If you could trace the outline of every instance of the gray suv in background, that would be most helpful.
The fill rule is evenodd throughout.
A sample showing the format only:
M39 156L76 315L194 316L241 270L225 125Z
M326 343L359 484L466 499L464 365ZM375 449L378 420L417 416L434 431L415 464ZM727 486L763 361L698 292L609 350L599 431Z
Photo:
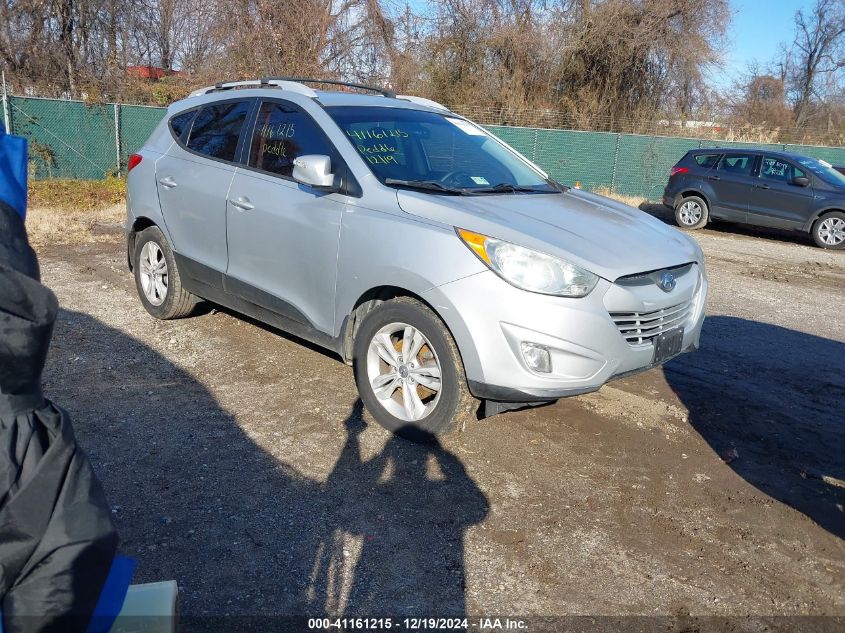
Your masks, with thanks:
M360 398L375 419L390 430L413 437L452 430L474 417L593 391L614 377L648 369L699 345L707 287L702 252L694 240L642 212L594 194L565 187L484 129L431 101L375 89L375 93L317 91L304 84L317 80L270 79L225 83L199 90L173 105L140 152L131 157L128 178L128 254L141 302L158 319L186 317L202 298L223 305L329 349L353 366Z
M770 151L714 148L690 151L671 169L669 180L664 192L663 203L674 208L676 223L683 229L699 229L713 219L808 232L819 247L834 249L845 249L845 176L828 162L800 155Z

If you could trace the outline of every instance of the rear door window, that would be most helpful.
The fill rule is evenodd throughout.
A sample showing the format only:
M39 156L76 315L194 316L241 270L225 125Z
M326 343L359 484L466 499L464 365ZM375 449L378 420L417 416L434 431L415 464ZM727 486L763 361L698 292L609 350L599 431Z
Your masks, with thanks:
M714 167L718 162L720 154L699 154L694 157L697 164L703 168L708 169Z
M732 153L723 156L717 167L717 171L739 175L750 176L754 161L754 154Z
M310 116L292 104L286 102L266 101L260 105L251 141L248 166L288 178L292 176L294 158L309 154L330 155L335 163L336 154L319 127Z
M195 117L187 143L188 149L211 158L230 162L234 161L241 131L249 113L251 105L251 101L238 101L213 104L203 107Z

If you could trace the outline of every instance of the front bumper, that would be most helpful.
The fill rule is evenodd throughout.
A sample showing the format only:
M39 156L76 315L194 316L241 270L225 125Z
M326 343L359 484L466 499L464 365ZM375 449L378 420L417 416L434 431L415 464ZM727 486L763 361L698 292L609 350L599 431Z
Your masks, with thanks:
M687 273L677 279L677 286L668 294L654 284L627 285L601 280L591 294L579 300L530 293L511 286L489 270L430 290L423 296L447 322L462 355L470 391L478 398L507 402L529 402L546 401L594 391L613 378L655 367L652 340L627 341L611 314L632 313L652 314L661 310L689 304L688 317L671 325L685 328L680 350L691 351L698 347L707 291L707 280L700 267L694 264ZM551 373L540 373L529 368L522 356L521 342L544 346L550 351L552 368Z

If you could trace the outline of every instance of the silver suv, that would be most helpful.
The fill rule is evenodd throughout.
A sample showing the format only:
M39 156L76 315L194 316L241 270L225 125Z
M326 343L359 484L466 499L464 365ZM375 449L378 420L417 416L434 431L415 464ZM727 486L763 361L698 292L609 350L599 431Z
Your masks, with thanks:
M142 304L154 318L187 317L202 298L220 304L332 350L353 367L360 398L375 419L389 430L411 436L450 431L474 417L593 391L614 377L647 369L698 346L707 290L702 252L694 240L642 212L600 196L561 185L498 138L433 101L350 84L376 93L316 91L304 84L327 81L274 79L225 83L196 91L172 106L141 151L130 158L128 181L128 256Z

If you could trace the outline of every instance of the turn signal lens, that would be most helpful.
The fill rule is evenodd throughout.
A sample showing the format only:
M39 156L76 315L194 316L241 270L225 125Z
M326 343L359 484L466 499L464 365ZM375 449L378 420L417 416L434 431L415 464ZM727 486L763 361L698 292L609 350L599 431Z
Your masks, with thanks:
M493 264L492 263L485 247L485 243L488 238L486 236L463 229L457 229L458 234L463 240L483 261L489 265Z

